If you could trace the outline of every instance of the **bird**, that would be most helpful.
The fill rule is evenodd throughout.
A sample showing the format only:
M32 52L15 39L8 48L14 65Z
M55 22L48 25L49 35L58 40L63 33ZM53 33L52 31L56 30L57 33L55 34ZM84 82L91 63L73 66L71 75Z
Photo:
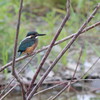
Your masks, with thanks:
M45 34L39 34L39 33L35 31L31 31L29 32L28 32L26 36L20 43L18 49L18 53L20 57L21 54L25 54L29 55L34 51L38 44L38 38L36 37L41 36L47 35Z

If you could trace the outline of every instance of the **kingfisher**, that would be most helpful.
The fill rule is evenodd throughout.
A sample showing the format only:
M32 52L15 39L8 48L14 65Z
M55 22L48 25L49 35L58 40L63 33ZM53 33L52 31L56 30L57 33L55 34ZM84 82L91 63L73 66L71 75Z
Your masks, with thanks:
M19 55L19 56L23 53L24 55L24 53L29 55L30 54L34 51L38 44L38 38L36 37L41 36L47 35L45 34L39 34L39 33L35 31L30 31L32 32L28 32L25 38L21 41L18 49Z

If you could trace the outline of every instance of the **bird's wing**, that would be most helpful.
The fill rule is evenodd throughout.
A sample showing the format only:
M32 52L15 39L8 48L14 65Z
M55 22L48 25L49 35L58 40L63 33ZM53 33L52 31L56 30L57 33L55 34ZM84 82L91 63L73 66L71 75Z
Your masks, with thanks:
M29 39L31 38L27 38L23 40L22 41L19 46L18 52L22 52L26 50L27 48L31 46L35 43L34 40Z

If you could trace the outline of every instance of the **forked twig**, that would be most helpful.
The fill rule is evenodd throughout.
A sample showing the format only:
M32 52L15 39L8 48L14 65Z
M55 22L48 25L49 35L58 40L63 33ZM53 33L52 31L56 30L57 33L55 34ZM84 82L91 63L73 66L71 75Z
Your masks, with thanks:
M33 58L34 58L35 54L34 54L26 64L19 70L18 74L24 70L26 66L30 63ZM17 85L15 84L11 89L6 92L8 93L6 93L0 98L1 100L4 99L4 97L8 95ZM2 95L5 91L15 79L13 78L6 87L5 90L4 89L0 95ZM1 98L2 98L3 99L1 99Z
M71 85L74 83L75 83L79 81L92 80L94 79L82 79L84 75L85 75L89 72L91 68L93 68L94 65L99 61L100 57L93 63L93 65L86 71L88 72L84 72L86 73L81 77L73 82L72 82L68 85L67 85L55 96L50 100L54 100L62 93Z
M97 59L92 65L84 74L81 78L82 79L84 79L88 74L88 73L94 66L100 59L100 57L97 58Z
M67 81L65 82L63 82L55 85L51 87L40 91L34 94L34 96L35 96L41 93L48 91L61 85L66 84L69 82Z
M58 56L47 70L41 78L40 80L32 90L28 96L27 99L30 100L34 94L40 86L46 77L52 69L60 59L64 54L70 47L81 33L82 33L83 30L86 26L91 20L97 12L100 6L99 4L98 4L91 15L89 17L85 22L84 24L83 22L83 24L80 28L76 34L72 39L70 42L69 40L69 42ZM65 87L61 93L67 88Z
M48 48L46 53L42 59L36 72L32 80L31 84L29 88L27 96L29 94L37 77L40 71L48 56L51 51L54 44L62 30L65 24L68 20L70 16L70 0L67 0L67 6L66 4L67 8L67 13L64 18L62 22L55 35Z
M69 83L67 82L69 81L65 82L55 85L51 87L38 92L33 95L35 96L46 91L47 91L60 85L62 85L66 83ZM77 68L79 64L82 53L82 48L80 52L80 53L76 67L76 68L74 72L73 76L71 80L71 82L74 78ZM51 96L48 100L50 99L51 100L52 98Z
M79 65L80 59L82 55L82 48L81 48L79 56L75 70L71 79L69 83L70 84L68 84L55 96L51 98L50 99L50 100L54 100L55 99L64 91L65 91L66 88L70 87L73 80L75 76L77 69Z
M4 99L15 87L19 84L15 84L12 88L3 95L0 99L0 100L4 100Z
M16 57L17 45L19 32L20 27L21 13L23 4L23 0L20 0L20 5L18 17L18 21L17 25L16 34L14 45L14 53L12 63L12 74L20 84L22 89L23 99L25 100L25 91L23 83L15 69L15 61Z
M18 72L18 74L24 70L26 66L30 63L33 58L34 58L35 54L30 58L30 59ZM5 91L11 84L15 79L13 78L5 88L0 95L0 96L4 94ZM15 89L12 87L10 90L7 91L10 91L5 94L8 95L9 94L11 90ZM17 85L16 84L16 86L17 86ZM15 87L15 86L14 85L14 87ZM12 88L13 88L14 89L12 89Z

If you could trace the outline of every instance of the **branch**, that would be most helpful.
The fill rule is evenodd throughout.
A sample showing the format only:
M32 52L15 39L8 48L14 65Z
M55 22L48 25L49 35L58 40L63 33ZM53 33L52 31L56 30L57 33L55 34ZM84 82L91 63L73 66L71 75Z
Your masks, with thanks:
M97 12L100 6L99 3L96 8L95 8L93 12L85 22L84 24L83 22L83 24L80 28L76 34L72 39L65 47L59 55L58 55L57 59L54 60L54 61L44 74L41 78L40 80L32 90L28 96L27 99L30 100L34 94L40 86L46 77L52 69L57 63L64 54L70 47L81 33L82 33L83 30L86 26L91 20Z
M4 100L4 99L15 87L19 84L15 84L12 88L1 97L0 100Z
M14 46L14 52L12 64L12 74L20 84L22 89L23 97L24 100L25 100L25 92L22 80L20 78L17 73L15 69L15 61L16 57L17 45L19 32L20 26L21 14L23 2L23 0L20 0L20 5L18 17L18 22L16 32L15 42L13 43L15 43Z
M59 92L58 93L58 94L50 99L51 100L53 100L57 98L60 94L66 90L66 87L67 89L70 85L71 87L71 84L75 76L77 69L79 65L80 59L82 55L82 50L81 48L79 56L75 70L71 79L68 85L67 85Z
M81 79L85 79L83 78L87 77L88 73L94 66L100 59L100 57L97 58L97 59L92 65L84 74L81 78Z
M70 85L67 85L55 96L50 100L55 100L58 96L66 90L69 86L73 84L73 82L72 82L70 83L68 84ZM93 68L93 66L97 63L100 58L100 57L99 57L88 70L84 75L86 75L86 73L90 71L91 68ZM81 79L84 77L82 76L81 78L75 81L75 82L79 81L92 80L94 79Z
M40 91L34 94L34 96L35 96L44 92L48 91L61 85L67 84L68 82L67 80L66 82L62 82L51 87Z
M30 63L33 58L34 58L35 54L30 58L30 59L18 72L18 74L24 70L26 66ZM10 90L9 89L7 93L5 93L5 95L0 98L1 100L1 98L4 99L4 97L8 95L17 85L15 84ZM0 95L4 95L3 94L7 88L8 88L15 79L13 78L5 88L5 90L4 89Z
M55 42L62 30L65 24L68 20L70 16L70 0L67 0L67 13L64 18L61 24L54 37L50 44L46 53L42 59L38 68L34 76L33 75L33 79L29 88L28 93L29 94L37 77L40 71L48 56L51 51L53 46Z
M33 58L34 58L35 54L34 54L26 64L18 71L18 74L24 70L26 66L30 63ZM5 91L11 84L15 79L13 78L5 88L0 95L0 96L3 95L3 94ZM12 87L9 91L13 90L15 88ZM5 95L7 95L11 92L7 92L7 94ZM13 88L13 89L12 90L12 88Z
M57 41L53 46L57 45L65 41L70 39L77 34L75 33L72 34L66 37L61 40ZM81 34L87 31L96 27L100 25L100 21L84 29ZM8 63L0 68L0 72L4 70L6 68L12 65L12 61ZM15 61L18 62L24 59L33 55L35 54L33 52L33 54L29 56L27 55L21 57L16 59ZM36 54L48 49L49 45L36 51Z

